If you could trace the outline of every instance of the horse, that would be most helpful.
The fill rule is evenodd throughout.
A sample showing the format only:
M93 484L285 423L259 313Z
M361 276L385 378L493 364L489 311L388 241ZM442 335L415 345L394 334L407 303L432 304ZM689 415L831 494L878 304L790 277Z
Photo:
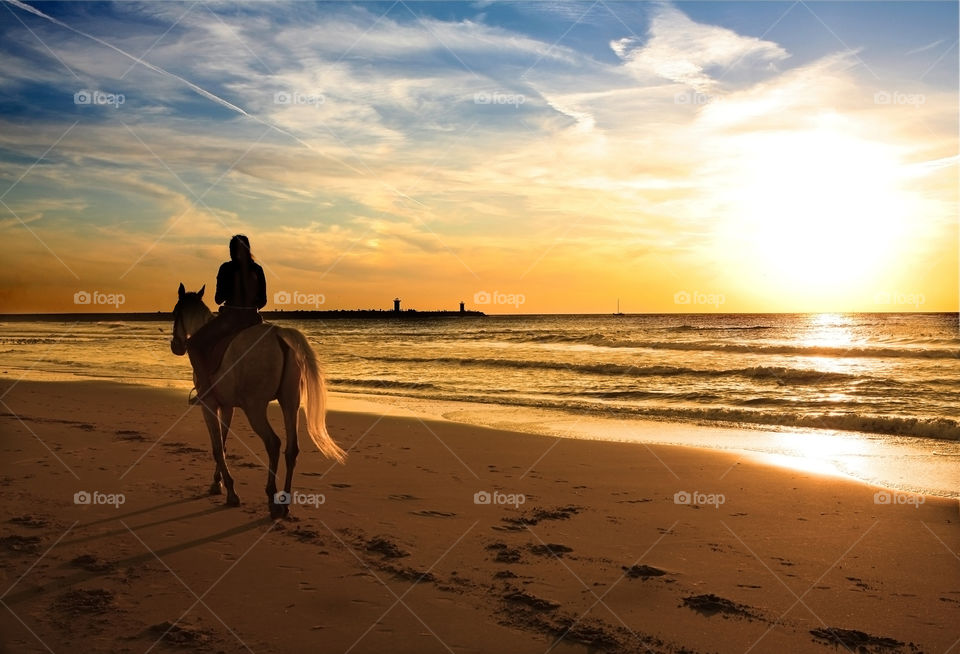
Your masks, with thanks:
M225 460L225 446L235 406L243 409L251 426L264 442L269 463L266 491L270 516L274 519L288 516L292 478L299 450L298 437L299 410L303 401L308 434L321 453L339 463L344 463L346 454L328 433L325 422L326 388L315 353L303 333L296 329L265 323L247 328L236 335L224 353L220 366L212 375L212 388L200 400L206 425L210 436L215 469L210 495L221 494L221 482L227 491L227 506L238 506L240 501ZM173 354L183 356L187 350L187 340L214 316L202 300L205 286L197 292L186 292L182 282L178 290L178 301L173 311L174 324L170 347ZM280 440L267 419L267 405L274 399L279 401L286 433L284 494L277 493L276 479L280 450Z

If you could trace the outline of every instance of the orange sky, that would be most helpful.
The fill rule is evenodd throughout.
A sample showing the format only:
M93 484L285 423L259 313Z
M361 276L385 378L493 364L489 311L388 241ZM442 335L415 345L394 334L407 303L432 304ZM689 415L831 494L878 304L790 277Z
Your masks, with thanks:
M0 216L6 264L0 272L0 312L152 311L172 308L180 281L190 289L212 284L232 233L247 233L268 276L269 308L389 308L396 294L415 309L456 308L458 301L489 313L613 312L619 297L624 312L958 311L957 61L940 15L957 7L914 6L908 42L896 7L818 4L825 20L848 36L841 44L801 9L784 14L768 34L757 10L728 3L726 14L690 5L617 5L624 15L590 14L559 43L547 4L524 22L507 20L510 6L453 16L427 2L418 21L374 14L363 6L313 9L294 20L281 12L221 17L245 46L239 50L207 17L189 15L149 52L148 66L134 63L175 8L158 4L149 18L133 5L117 7L112 18L130 31L113 39L103 19L67 6L51 17L16 8L43 45L17 22L6 21L0 79L10 99L1 109Z

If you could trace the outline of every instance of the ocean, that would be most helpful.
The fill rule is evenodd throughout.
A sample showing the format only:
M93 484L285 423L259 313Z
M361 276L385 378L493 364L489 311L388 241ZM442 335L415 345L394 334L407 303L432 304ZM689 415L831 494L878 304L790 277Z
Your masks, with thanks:
M467 422L586 437L624 437L625 425L653 421L740 428L736 433L767 432L808 435L809 442L879 442L908 448L911 456L938 457L936 468L956 468L960 458L960 339L957 314L726 314L496 316L418 320L322 320L282 322L304 331L316 349L333 393L380 397L384 401ZM117 321L89 323L39 322L0 324L1 371L5 379L96 378L187 389L191 386L188 361L169 352L170 323ZM958 496L953 476L935 482L872 476L876 480ZM755 435L735 438L710 437L708 445L762 450L763 439ZM837 455L846 473L857 466Z

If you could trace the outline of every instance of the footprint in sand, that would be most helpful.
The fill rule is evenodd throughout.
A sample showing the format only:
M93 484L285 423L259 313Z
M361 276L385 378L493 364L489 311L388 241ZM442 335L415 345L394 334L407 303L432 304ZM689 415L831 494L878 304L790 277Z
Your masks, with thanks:
M751 607L731 601L713 594L703 594L683 598L682 603L686 606L699 613L708 617L718 614L755 618L759 617Z
M566 553L572 552L573 548L560 544L546 543L544 544L528 544L528 549L534 554L540 556L554 556L560 558Z
M580 513L584 507L573 505L563 506L552 509L545 509L538 507L534 508L518 517L505 517L500 520L519 527L527 525L533 526L544 520L566 520Z
M557 609L560 605L559 603L549 600L537 597L523 590L513 590L503 595L503 599L510 603L522 604L539 611L551 611Z
M163 443L162 446L174 454L188 454L207 453L209 449L203 449L191 446L182 442ZM239 465L238 463L233 465Z
M179 625L166 621L151 626L142 634L152 639L160 638L166 643L181 646L204 648L213 640L210 634L202 630Z
M442 518L446 518L455 517L457 514L453 512L445 512L433 510L422 510L416 511L409 512L413 515L424 517Z
M297 527L299 528L292 531L291 535L295 537L302 542L316 542L321 545L324 543L319 538L320 534L315 530Z
M24 515L11 518L8 522L22 526L37 529L47 527L49 524L46 519L29 515Z
M132 441L146 441L147 439L145 435L138 431L134 430L116 430L115 433L119 440Z
M381 554L385 558L400 558L408 556L410 554L401 548L389 538L383 536L379 536L368 540L365 544L365 550Z
M85 554L72 559L69 563L70 566L80 568L88 572L95 573L101 573L113 570L115 566L115 562L98 559L95 555Z
M862 590L875 590L862 580L862 579L850 576L844 578L848 581L853 582L856 587Z
M36 536L25 536L14 534L0 539L0 547L14 553L21 554L31 554L39 552L39 548L42 540Z
M73 616L101 614L117 610L114 604L114 595L111 591L104 589L78 589L64 593L55 599L50 608L56 612Z
M874 636L861 631L856 630L826 627L828 628L812 629L809 633L816 639L835 646L841 646L850 651L861 652L898 650L903 647L904 643L891 638Z
M509 547L504 542L496 542L486 546L486 550L497 551L494 561L500 563L517 563L522 561L522 555L519 549Z
M669 574L665 571L654 567L641 564L636 564L629 567L622 566L626 577L633 579L639 578L645 580L651 578L663 576Z
M420 571L410 567L397 566L391 565L386 565L381 567L381 569L391 574L395 577L404 581L413 582L425 582L436 583L437 579L433 574L427 571Z

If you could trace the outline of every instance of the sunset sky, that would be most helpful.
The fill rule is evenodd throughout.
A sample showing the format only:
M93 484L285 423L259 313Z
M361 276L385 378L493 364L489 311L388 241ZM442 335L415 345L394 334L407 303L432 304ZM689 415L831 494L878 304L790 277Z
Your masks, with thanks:
M266 3L188 2L49 3L8 0L0 8L0 231L5 264L0 269L0 312L107 310L117 307L74 304L76 292L122 294L126 311L171 309L181 280L189 289L213 285L232 233L247 233L267 275L270 310L276 293L324 297L323 308L390 307L395 295L416 309L455 308L458 301L490 313L613 312L619 297L624 312L958 310L958 7L956 2L759 2L659 3L455 2Z

